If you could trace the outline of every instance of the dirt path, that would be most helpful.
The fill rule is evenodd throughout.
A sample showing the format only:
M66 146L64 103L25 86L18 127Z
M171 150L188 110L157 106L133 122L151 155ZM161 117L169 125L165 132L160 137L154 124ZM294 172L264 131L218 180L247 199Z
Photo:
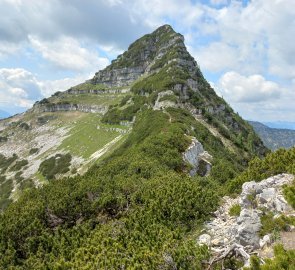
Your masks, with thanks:
M92 161L97 159L103 155L117 142L121 139L123 135L122 134L118 136L110 142L108 143L102 148L94 153L90 156L89 161Z

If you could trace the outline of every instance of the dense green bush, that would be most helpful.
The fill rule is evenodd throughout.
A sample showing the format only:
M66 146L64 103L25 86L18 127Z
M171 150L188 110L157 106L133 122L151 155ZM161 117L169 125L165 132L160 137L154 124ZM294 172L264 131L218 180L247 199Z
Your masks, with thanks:
M281 245L276 245L274 248L274 255L275 255L274 259L265 259L265 264L262 265L258 257L255 256L251 257L251 267L247 268L245 266L244 270L291 270L295 269L295 250L285 250L283 246Z
M16 265L22 268L75 269L84 268L93 269L93 264L100 268L127 268L150 269L175 267L179 269L203 269L202 261L208 259L209 254L206 248L197 246L194 239L190 239L190 233L200 226L217 206L218 194L215 189L219 184L214 179L192 178L183 173L185 165L182 159L182 153L190 143L190 137L186 135L187 131L193 132L190 124L196 125L195 132L199 132L202 138L208 145L214 140L186 111L175 109L169 111L173 120L169 123L169 116L163 112L145 109L137 113L137 120L130 135L122 146L97 167L93 167L86 175L52 181L41 189L32 189L24 193L19 200L7 209L0 219L0 251L3 255L0 259L0 265L5 268ZM48 176L58 167L57 160L53 157L42 164L41 169ZM212 150L217 152L222 145L218 143L210 146Z
M29 152L29 155L32 155L38 152L40 150L37 148L31 148Z
M8 167L12 165L15 160L17 160L18 156L15 154L14 154L10 157L8 158L1 154L0 155L0 171L1 173L5 173L5 172L8 168Z
M18 171L22 168L28 164L28 160L19 160L17 161L16 161L14 165L10 168L10 171Z
M229 210L229 215L232 216L239 216L241 211L241 206L238 204L234 204Z
M292 184L293 185L287 186L285 186L283 190L284 196L289 204L295 209L295 179ZM294 170L293 173L294 175Z
M170 108L165 113L141 107L137 112L132 132L121 146L98 165L91 168L85 175L51 181L41 189L26 190L17 202L10 205L0 218L0 251L3 255L0 259L0 266L5 269L16 267L27 269L101 269L159 269L204 269L203 261L208 260L209 254L207 248L197 246L193 235L216 208L225 183L242 169L239 156L231 152L201 124L194 119L187 110ZM191 178L184 172L188 169L181 155L190 144L192 136L196 137L214 157L211 177L204 178L197 176ZM69 166L70 157L59 155L48 159L40 165L40 170L49 180ZM146 96L133 99L134 104L141 104L147 101ZM32 182L21 182L21 188L25 188L27 184L32 186ZM228 168L223 173L222 168ZM120 108L115 108L121 112Z
M262 226L259 233L261 237L262 237L267 234L273 234L274 236L281 231L288 231L290 227L290 225L295 225L295 217L279 216L281 217L274 218L274 215L271 213L267 213L261 217L261 222Z
M288 150L284 149L280 149L275 152L269 153L264 159L260 159L257 157L250 162L248 168L241 174L233 180L227 183L227 188L230 193L237 193L241 191L242 184L246 182L255 180L256 181L260 181L268 177L281 173L285 173L289 172L294 174L295 147ZM292 188L288 188L285 192L289 191L292 197Z
M71 161L72 157L69 153L67 154L57 154L43 161L42 162L39 167L39 171L43 174L43 176L47 178L48 180L55 179L56 175L59 174L63 174L69 171L70 163L71 165Z

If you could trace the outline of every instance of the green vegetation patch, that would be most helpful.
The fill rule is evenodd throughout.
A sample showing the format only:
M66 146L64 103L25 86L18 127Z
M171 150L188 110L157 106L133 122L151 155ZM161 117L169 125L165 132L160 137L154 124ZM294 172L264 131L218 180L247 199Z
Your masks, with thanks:
M18 156L15 154L14 154L10 157L8 157L8 158L1 154L0 155L0 169L1 173L5 173L5 172L12 163L16 160L17 160Z
M240 204L234 204L229 210L229 215L232 216L239 216L241 211L241 207Z
M12 179L6 179L6 177L4 176L0 176L0 213L2 209L3 211L11 201L9 198L11 194L13 187L13 183Z
M10 171L18 171L25 166L28 165L28 160L19 160L17 161L16 161L14 165L10 168Z
M159 99L159 102L165 101L169 101L174 102L176 103L178 100L177 96L173 95L166 95L162 97Z
M71 130L69 136L65 139L63 141L59 149L64 149L71 152L73 155L80 156L84 158L89 158L92 154L100 149L118 136L119 136L119 132L99 128L100 122L100 117L95 114L84 114L77 122ZM110 125L109 128L113 128Z
M283 189L284 196L287 201L293 208L294 210L295 208L295 179L292 184L293 185L287 186L286 185Z
M35 154L40 150L37 148L31 148L29 152L29 155L34 155Z
M264 259L264 265L257 256L251 256L251 265L252 266L243 268L245 270L290 270L295 269L295 251L294 249L290 250L285 250L282 244L279 244L274 247L274 258L272 259L267 259L269 258Z
M261 220L262 226L259 233L261 237L262 237L267 234L271 234L274 241L279 239L276 239L281 231L287 231L290 229L290 225L295 225L295 217L291 216L289 217L282 215L277 218L274 218L274 214L270 213L267 213L261 217Z
M125 97L127 95L125 94L111 94L105 93L107 94L81 94L75 95L69 94L65 94L61 97L51 97L50 100L51 104L79 104L92 105L105 106L109 106L114 105L120 103L121 99Z
M9 139L5 136L0 136L0 143L3 142L7 142L8 140Z
M294 162L295 158L295 146L291 149L280 149L275 152L270 153L263 159L256 157L249 163L249 167L241 174L233 180L227 183L227 188L230 193L240 193L241 191L242 184L246 182L255 180L256 181L260 181L274 175L282 173L286 173L288 172L294 174L295 172ZM285 194L287 198L291 195L292 196L294 188L290 187L292 188L287 188ZM289 198L291 205L293 200ZM287 196L288 192L291 194Z
M77 90L87 90L85 91L94 90L99 90L104 91L102 90L106 90L109 88L105 85L101 84L95 84L89 83L85 82L87 83L83 83L75 86L69 89L72 90L70 89Z
M43 176L47 178L49 180L55 179L56 175L59 174L63 174L69 171L69 168L71 164L71 160L72 158L70 154L56 154L56 155L45 160L40 164L39 169Z

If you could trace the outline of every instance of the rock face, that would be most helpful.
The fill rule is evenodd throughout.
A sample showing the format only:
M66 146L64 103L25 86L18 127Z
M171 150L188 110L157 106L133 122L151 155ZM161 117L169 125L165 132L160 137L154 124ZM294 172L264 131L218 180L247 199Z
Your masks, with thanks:
M192 168L189 172L191 176L198 174L202 176L208 175L210 171L211 167L211 163L210 162L212 159L212 157L208 152L204 151L202 144L195 138L193 138L191 144L188 148L183 154L183 159L187 162L192 166Z
M171 90L167 90L169 91L165 91L158 93L158 96L155 102L155 104L153 108L155 110L159 110L164 109L170 107L175 107L176 109L177 105L176 102L171 100L161 100L166 96L171 96L176 98L174 99L178 99L175 95L173 91Z
M104 84L111 87L119 87L128 85L134 81L145 72L145 65L147 65L148 64L143 64L143 66L139 66L127 68L125 68L127 67L108 70L103 70L96 73L95 76L92 81L96 84Z
M249 245L255 248L255 249L259 247L259 238L258 233L261 227L260 217L259 216L257 211L255 210L243 209L240 214L240 215L236 221L237 222L237 226L235 228L237 233L235 238L238 243L244 246L245 246Z
M89 90L83 90L74 88L70 88L70 89L66 91L69 94L77 95L84 94L98 94L96 95L103 94L120 94L129 92L129 88L123 89L112 89L96 90L97 89Z
M292 211L291 205L288 205L281 192L280 187L285 184L289 184L293 176L287 175L276 175L278 176L271 177L263 181L257 183L253 181L244 183L242 187L242 192L239 199L239 203L242 208L248 208L246 209L252 208L254 203L257 207L255 208L262 207L274 212L274 213L287 212Z
M43 105L39 104L41 105L36 105L33 107L33 111L38 113L47 112L67 111L78 111L90 113L99 113L103 114L107 112L108 108L107 106L90 105L84 104L45 104Z
M213 248L218 249L228 246L234 243L238 243L245 247L250 247L250 249L258 249L263 247L270 242L270 235L265 235L260 239L258 232L261 228L261 224L260 217L266 213L271 212L275 215L294 215L295 212L289 204L285 200L282 193L282 186L287 185L292 183L294 176L289 174L280 174L258 182L253 181L244 183L242 189L242 193L236 198L224 197L222 206L214 213L216 217L206 224L206 233L211 237L210 244ZM238 217L230 216L229 211L233 205L240 205L241 211ZM200 243L206 243L204 239L209 237L202 236L198 239Z
M94 77L89 82L93 84L103 84L109 87L120 87L129 85L144 74L151 74L157 71L161 66L162 62L167 65L173 62L180 66L184 66L191 72L195 72L197 65L196 61L192 57L188 57L188 53L184 44L184 39L182 35L177 33L168 25L164 25L152 33L144 36L130 45L127 51L120 55L106 68L96 73ZM183 54L187 57L177 57L166 60L169 53L174 50L183 51ZM161 60L165 58L165 62Z

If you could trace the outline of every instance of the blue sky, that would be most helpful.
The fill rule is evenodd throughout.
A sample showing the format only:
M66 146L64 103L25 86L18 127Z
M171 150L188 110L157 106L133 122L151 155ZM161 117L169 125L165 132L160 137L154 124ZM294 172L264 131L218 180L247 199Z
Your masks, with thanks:
M242 116L247 119L262 121L295 121L295 110L293 105L295 98L295 47L292 40L295 35L295 0L255 0L251 1L239 0L148 0L90 0L84 1L74 0L70 1L54 0L43 1L35 0L0 0L0 110L13 114L27 110L37 100L50 95L55 92L64 90L93 76L95 72L109 64L111 60L128 48L129 44L141 36L154 30L162 24L169 23L178 32L184 35L187 48L195 58L205 76L217 92L221 96Z

